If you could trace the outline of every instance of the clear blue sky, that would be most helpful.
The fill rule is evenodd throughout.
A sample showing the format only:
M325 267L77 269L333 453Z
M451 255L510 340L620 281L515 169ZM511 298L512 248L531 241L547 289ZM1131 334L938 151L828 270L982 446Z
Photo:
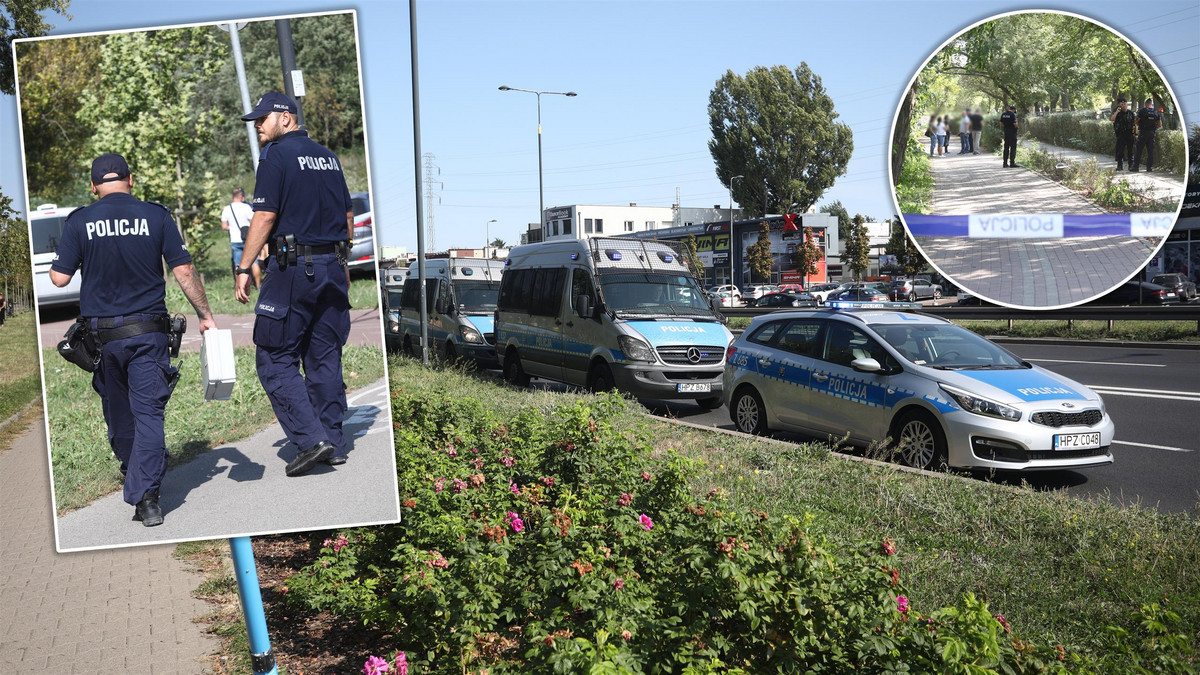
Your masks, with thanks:
M678 190L684 206L727 204L727 192L717 179L708 149L707 95L726 69L740 74L757 65L796 65L804 60L822 79L841 117L854 131L855 150L847 171L817 204L840 199L849 211L884 219L893 213L884 152L895 107L911 76L933 50L964 27L999 12L1032 7L1029 3L956 0L952 2L549 2L422 0L417 5L423 152L433 154L440 171L433 210L437 248L482 246L488 220L491 234L515 243L529 222L536 222L538 198L535 96L498 90L499 86L578 92L578 97L542 96L546 207L576 203L671 205ZM415 248L416 238L408 4L400 0L368 0L340 4L327 1L170 3L74 0L69 9L74 18L51 17L59 34L353 8L358 10L375 216L381 243ZM1190 124L1200 123L1200 4L1194 0L1142 2L1040 2L1036 7L1077 12L1118 29L1151 55L1164 71ZM14 97L0 96L0 189L21 205L24 200Z

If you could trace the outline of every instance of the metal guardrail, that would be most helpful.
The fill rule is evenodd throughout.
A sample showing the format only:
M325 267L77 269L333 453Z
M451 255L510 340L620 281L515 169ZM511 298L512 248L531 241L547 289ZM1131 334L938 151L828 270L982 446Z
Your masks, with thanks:
M1064 309L1035 311L986 306L938 305L925 306L919 311L949 319L980 320L1045 320L1154 321L1177 320L1200 322L1200 304L1180 304L1163 306L1080 306ZM721 308L722 314L731 317L747 316L752 317L770 313L779 309L743 308Z

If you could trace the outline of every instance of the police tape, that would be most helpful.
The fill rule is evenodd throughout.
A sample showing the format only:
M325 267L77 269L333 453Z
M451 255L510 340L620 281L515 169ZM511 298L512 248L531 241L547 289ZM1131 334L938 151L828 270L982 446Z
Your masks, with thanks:
M1107 236L1166 237L1174 227L1176 216L1171 213L1134 213L1128 214L1079 215L1067 214L999 214L939 215L905 214L904 219L912 236L923 237L1016 238L1054 238Z

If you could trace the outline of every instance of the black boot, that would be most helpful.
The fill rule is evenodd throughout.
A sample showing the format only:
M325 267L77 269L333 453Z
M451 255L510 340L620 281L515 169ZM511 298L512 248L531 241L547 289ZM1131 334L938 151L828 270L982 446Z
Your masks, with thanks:
M287 465L285 471L286 475L290 477L298 476L308 472L318 463L331 457L335 449L329 441L322 441L306 450L299 453L294 460Z
M164 520L162 512L158 502L159 496L158 490L149 490L144 493L142 500L135 506L134 520L142 522L144 526L149 527L157 526L162 524Z

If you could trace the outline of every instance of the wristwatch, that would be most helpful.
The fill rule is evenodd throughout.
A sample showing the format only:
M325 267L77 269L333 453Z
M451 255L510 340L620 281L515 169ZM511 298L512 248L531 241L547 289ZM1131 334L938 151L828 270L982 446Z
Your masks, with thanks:
M235 270L235 275L248 275L252 273L252 268L246 268L237 267Z

